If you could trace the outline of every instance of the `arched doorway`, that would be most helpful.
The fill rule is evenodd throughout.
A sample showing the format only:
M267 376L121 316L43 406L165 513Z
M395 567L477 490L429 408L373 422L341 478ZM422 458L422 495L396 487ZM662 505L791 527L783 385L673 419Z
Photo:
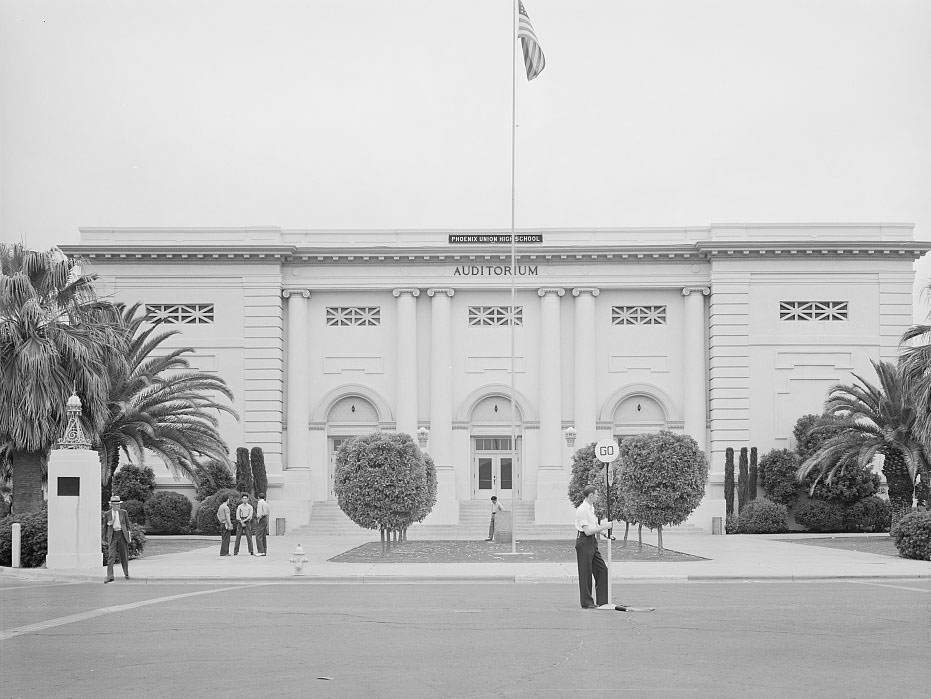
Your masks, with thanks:
M614 413L613 426L613 434L618 444L624 437L637 434L650 433L655 433L668 428L668 420L662 405L653 397L644 393L628 395L619 402Z
M515 404L515 410L516 444L513 440L510 398L502 395L489 395L477 402L470 415L470 439L471 463L470 486L471 498L475 500L487 500L494 494L505 503L510 502L521 487L520 457L522 450L522 429L523 417L519 406Z
M350 439L379 431L378 413L374 405L368 400L362 396L355 395L342 398L335 402L329 411L326 423L328 464L327 475L327 500L335 500L334 480L336 461L336 454L341 446Z

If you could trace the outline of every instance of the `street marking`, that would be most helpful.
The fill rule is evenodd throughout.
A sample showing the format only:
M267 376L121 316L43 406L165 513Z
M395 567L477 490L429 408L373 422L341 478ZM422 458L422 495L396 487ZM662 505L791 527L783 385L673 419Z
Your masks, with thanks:
M912 591L928 593L931 592L931 588L922 588L908 587L900 585L895 585L883 583L878 583L862 581L846 581L852 584L870 585L875 586Z
M180 599L226 591L238 590L264 585L264 583L257 583L253 585L238 585L234 587L219 588L149 599L122 605L101 608L57 618L0 632L0 642L19 636L37 632L56 627L97 617L121 612Z

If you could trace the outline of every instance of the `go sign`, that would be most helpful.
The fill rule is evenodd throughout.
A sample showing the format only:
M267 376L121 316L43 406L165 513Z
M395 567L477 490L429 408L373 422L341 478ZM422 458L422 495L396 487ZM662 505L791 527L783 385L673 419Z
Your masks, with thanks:
M616 442L612 439L603 439L595 444L595 455L598 460L603 463L610 463L618 457L619 453L619 448Z

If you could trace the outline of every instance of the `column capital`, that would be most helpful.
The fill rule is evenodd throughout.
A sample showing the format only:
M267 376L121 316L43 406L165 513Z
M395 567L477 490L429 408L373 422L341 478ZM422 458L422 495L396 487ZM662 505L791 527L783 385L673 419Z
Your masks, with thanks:
M687 286L682 288L682 292L681 292L683 296L688 296L692 293L701 293L701 295L706 296L710 295L710 288L707 286Z
M403 295L409 295L414 298L419 297L420 293L421 293L419 289L415 288L396 288L392 290L393 296L397 298Z
M306 289L283 289L281 293L282 297L286 299L290 298L293 295L299 295L306 299L311 297L311 292Z
M455 293L455 289L451 288L427 288L427 295L432 298L436 295L445 295L448 297L452 297Z
M543 297L549 294L555 294L559 297L563 297L565 293L565 289L560 287L542 287L537 290L538 296Z
M596 297L600 294L600 289L593 287L578 287L572 289L572 294L574 297L578 297L582 294L587 293L591 294L591 296Z

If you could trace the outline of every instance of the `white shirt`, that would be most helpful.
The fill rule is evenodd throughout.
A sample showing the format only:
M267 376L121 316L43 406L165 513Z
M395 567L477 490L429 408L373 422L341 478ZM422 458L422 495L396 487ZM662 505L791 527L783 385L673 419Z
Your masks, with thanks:
M243 521L248 521L252 519L253 513L253 509L251 505L247 503L242 503L237 508L237 519Z
M119 515L119 509L115 510L111 510L112 518L112 527L114 531L121 531L122 527Z
M267 517L270 513L269 507L267 503L264 499L259 499L257 503L256 510L256 514L257 518Z
M577 509L576 507L575 528L580 532L585 533L584 526L597 527L599 524L593 506L584 499Z

